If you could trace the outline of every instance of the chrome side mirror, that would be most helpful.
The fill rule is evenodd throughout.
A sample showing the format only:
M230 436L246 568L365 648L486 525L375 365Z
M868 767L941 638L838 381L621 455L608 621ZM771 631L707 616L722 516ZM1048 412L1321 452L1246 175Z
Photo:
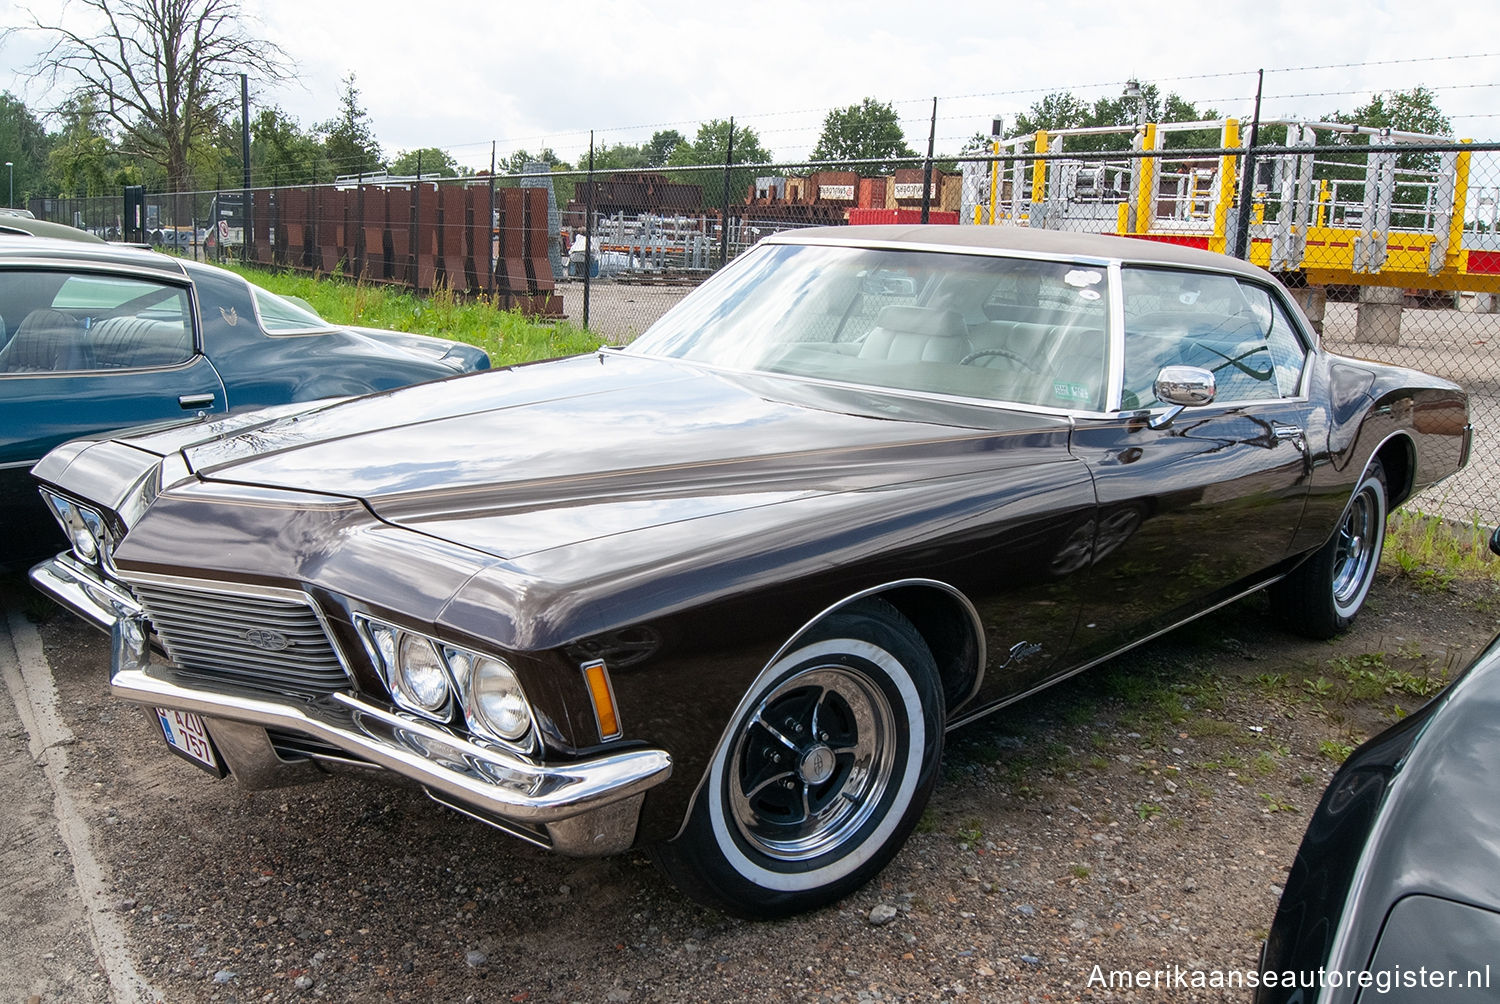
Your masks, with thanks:
M1216 381L1213 372L1200 367L1179 365L1163 367L1154 382L1153 390L1158 400L1174 406L1148 423L1150 428L1159 429L1169 425L1185 408L1206 405L1214 400L1216 393Z

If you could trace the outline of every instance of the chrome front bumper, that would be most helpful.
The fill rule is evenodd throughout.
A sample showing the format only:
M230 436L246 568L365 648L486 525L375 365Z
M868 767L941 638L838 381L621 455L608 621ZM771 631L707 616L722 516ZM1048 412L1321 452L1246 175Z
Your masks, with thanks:
M481 742L345 691L320 698L289 697L210 687L200 680L182 678L169 663L152 665L144 614L134 598L67 554L33 567L30 578L35 586L91 623L110 632L112 639L111 693L133 703L199 713L213 735L218 721L225 741L216 742L234 774L261 785L279 767L295 767L277 759L270 745L243 742L244 726L291 731L320 740L349 754L351 758L390 770L422 785L434 799L522 837L573 855L603 855L625 850L632 844L645 791L668 778L672 767L665 750L638 749L560 765L540 764L501 747Z

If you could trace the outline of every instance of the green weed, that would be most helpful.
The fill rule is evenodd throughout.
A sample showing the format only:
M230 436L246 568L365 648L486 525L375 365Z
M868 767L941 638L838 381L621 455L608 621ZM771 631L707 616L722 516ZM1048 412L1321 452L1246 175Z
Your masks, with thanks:
M1500 580L1500 564L1488 550L1488 535L1476 519L1469 523L1457 523L1414 510L1402 509L1392 514L1388 521L1382 564L1421 589L1446 591L1457 577Z
M543 323L526 318L517 311L501 309L487 296L461 297L442 287L424 298L410 291L371 284L345 281L337 277L315 278L309 275L230 266L249 281L278 294L294 296L309 303L318 314L334 324L364 326L432 335L476 345L488 352L495 367L595 351L601 343L596 336L567 322Z
M1276 796L1268 793L1259 793L1258 797L1266 803L1267 809L1270 813L1296 811L1296 806L1290 803L1283 801Z
M1319 744L1319 753L1335 763L1342 764L1354 750L1354 746L1340 741L1328 740L1321 740Z
M1143 822L1149 821L1157 816L1163 811L1163 807L1158 803L1142 801L1136 804L1135 809L1138 818Z

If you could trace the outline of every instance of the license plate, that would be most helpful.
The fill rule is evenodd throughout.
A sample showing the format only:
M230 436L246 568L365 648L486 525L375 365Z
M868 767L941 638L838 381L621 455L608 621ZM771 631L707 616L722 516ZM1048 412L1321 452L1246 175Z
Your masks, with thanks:
M156 707L156 716L169 748L189 761L219 777L223 777L225 773L202 719L193 713Z

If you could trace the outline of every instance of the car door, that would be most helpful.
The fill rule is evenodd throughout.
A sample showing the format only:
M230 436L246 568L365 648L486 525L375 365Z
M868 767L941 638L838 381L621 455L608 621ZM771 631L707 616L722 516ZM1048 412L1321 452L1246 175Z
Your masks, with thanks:
M0 271L0 438L0 520L11 529L11 539L29 538L51 526L29 476L29 468L52 448L69 439L128 426L225 410L225 390L215 369L201 351L191 285L136 273L30 267ZM21 540L15 547L35 552Z
M1128 268L1121 270L1125 320L1120 411L1112 417L1079 419L1072 445L1093 472L1100 516L1083 613L1071 658L1086 662L1234 597L1262 581L1270 569L1287 556L1303 513L1311 471L1310 443L1327 434L1321 414L1307 399L1305 373L1309 345L1272 288L1237 277L1166 269ZM1166 365L1197 366L1214 374L1217 392L1212 403L1186 409L1156 429L1150 419L1168 411L1152 390L1157 373Z

